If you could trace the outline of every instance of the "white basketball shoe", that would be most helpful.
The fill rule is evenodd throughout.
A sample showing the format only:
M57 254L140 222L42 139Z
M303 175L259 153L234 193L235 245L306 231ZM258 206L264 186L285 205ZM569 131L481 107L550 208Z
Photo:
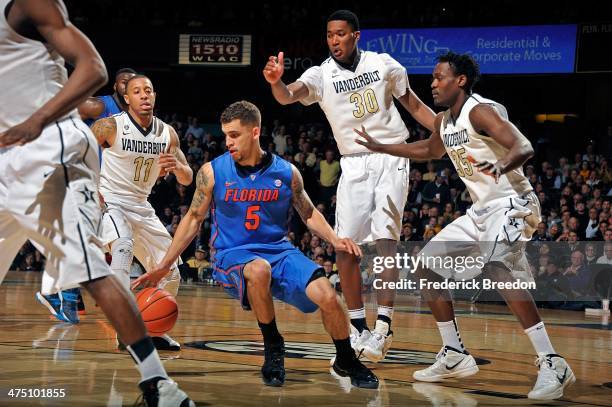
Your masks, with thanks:
M392 343L392 332L389 328L389 324L381 320L377 320L375 328L371 333L369 340L365 344L362 355L371 362L377 363L382 360L383 360Z
M535 363L539 368L538 376L535 384L533 388L528 394L528 399L551 400L561 398L566 387L574 383L576 380L574 373L565 360L559 355L555 354L539 355Z
M437 382L452 378L460 378L470 376L480 371L472 355L461 352L445 345L436 356L436 361L430 366L425 369L416 371L412 374L415 380L427 382Z
M360 333L351 323L350 326L350 338L351 346L354 350L357 357L359 358L362 354L366 345L370 339L372 335L370 331L366 329Z

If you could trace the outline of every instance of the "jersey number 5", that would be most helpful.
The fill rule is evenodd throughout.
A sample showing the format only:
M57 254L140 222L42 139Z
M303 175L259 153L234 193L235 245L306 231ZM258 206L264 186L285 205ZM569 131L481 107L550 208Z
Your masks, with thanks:
M258 229L260 222L260 217L258 213L257 213L260 209L260 205L252 205L247 208L247 211L244 225L247 230L254 230Z
M353 114L355 118L360 118L364 116L366 111L370 113L375 113L379 111L379 106L376 97L375 93L370 87L363 92L363 95L357 92L350 94L349 101L355 105L355 110L353 110Z

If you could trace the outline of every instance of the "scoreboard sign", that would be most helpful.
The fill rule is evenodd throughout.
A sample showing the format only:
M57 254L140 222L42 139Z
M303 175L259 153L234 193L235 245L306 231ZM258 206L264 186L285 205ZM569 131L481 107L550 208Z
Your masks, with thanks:
M179 64L184 65L223 66L249 66L251 63L251 35L227 35L191 34L181 34L179 37Z

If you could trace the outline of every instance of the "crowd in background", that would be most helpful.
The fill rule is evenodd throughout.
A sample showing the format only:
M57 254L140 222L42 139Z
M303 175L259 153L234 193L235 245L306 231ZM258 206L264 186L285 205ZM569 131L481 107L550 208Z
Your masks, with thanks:
M552 161L530 161L523 169L541 203L543 216L528 251L533 274L538 279L564 275L574 284L588 284L585 269L591 264L612 264L612 218L609 213L612 199L612 174L608 166L609 159L597 153L597 146L589 144L571 157L561 156ZM336 189L341 173L337 148L327 126L319 123L305 124L289 123L275 120L262 126L261 145L264 150L279 155L296 166L302 173L306 190L317 208L333 227L335 221ZM453 220L463 215L472 202L470 196L450 160L446 159L422 163L411 161L409 193L402 217L401 241L428 241ZM161 118L175 128L181 140L181 146L195 174L203 164L212 160L224 152L224 137L214 126L202 126L195 117L181 118L177 115L162 115ZM161 220L171 235L175 232L179 222L188 210L196 183L188 187L181 185L171 175L158 179L149 198ZM326 269L330 275L336 272L334 247L307 231L299 216L293 216L290 221L288 239L304 253ZM183 257L191 262L189 266L200 270L199 276L210 272L210 250L208 244L211 232L211 221L207 219L189 248L183 253ZM24 271L42 270L44 259L28 242L21 250L13 263L13 269ZM429 136L428 132L417 126L410 129L412 142ZM601 244L588 244L596 241L609 242Z

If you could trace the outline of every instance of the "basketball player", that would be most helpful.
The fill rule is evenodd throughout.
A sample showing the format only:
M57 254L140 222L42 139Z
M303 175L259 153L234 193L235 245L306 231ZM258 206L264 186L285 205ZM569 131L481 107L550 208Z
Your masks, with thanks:
M432 92L435 105L449 108L436 116L434 132L429 139L402 145L384 145L379 143L364 130L354 130L364 138L355 140L360 144L374 151L421 160L439 159L447 152L465 184L474 204L466 213L447 226L426 245L422 252L425 257L463 256L476 249L489 258L485 268L488 277L497 281L533 281L521 242L529 241L540 217L540 204L523 172L522 166L533 154L532 146L523 134L509 121L506 109L500 104L472 93L472 88L479 76L478 64L468 55L460 55L450 52L441 56L433 72ZM534 399L554 399L562 397L564 388L575 381L575 376L565 360L555 352L531 295L528 290L498 290L519 320L537 353L538 377L535 385L527 397ZM449 291L422 290L436 320L443 342L443 347L432 366L414 373L415 380L433 382L472 375L478 371L474 358L466 351L460 337ZM421 270L423 277L432 280L447 278L463 279L469 276L443 269ZM477 247L464 242L480 243Z
M126 91L126 86L129 79L136 75L136 71L130 68L120 68L115 74L115 82L113 86L114 91L112 95L106 95L95 97L90 97L78 107L79 114L86 124L91 125L96 120L114 115L126 111L128 107L124 99Z
M127 289L130 285L129 273L134 254L146 270L151 270L163 257L173 240L147 199L158 177L173 173L180 184L188 186L193 181L193 174L181 150L178 135L173 128L153 115L156 96L151 80L143 75L134 75L128 80L124 97L128 110L117 115L96 121L91 128L103 150L102 168L100 175L100 193L106 205L102 227L102 243L109 248L112 255L111 269ZM168 291L172 296L177 296L180 279L178 265L174 263L170 274L158 283L158 287ZM180 350L180 344L165 334L152 338L158 350Z
M196 190L189 212L181 221L168 252L155 269L137 279L132 286L155 284L167 271L195 236L208 211L212 208L213 225L211 245L215 250L213 278L232 296L238 299L245 310L252 309L263 334L265 350L265 361L261 371L265 385L281 386L285 380L284 357L284 341L276 326L272 296L289 304L306 313L314 312L320 307L324 326L335 342L337 356L331 370L342 377L349 377L355 387L378 388L378 378L358 360L350 344L347 316L334 290L325 277L324 269L306 257L287 240L289 214L293 206L308 227L331 244L338 251L349 252L356 256L361 254L357 245L349 239L340 239L312 203L304 189L302 176L294 166L277 156L263 151L260 146L261 113L256 106L246 101L239 101L226 108L221 116L222 130L225 134L228 152L203 166L198 173Z
M120 68L115 75L115 82L113 86L114 92L112 95L106 95L98 97L90 97L78 106L78 111L81 118L89 127L98 119L112 116L121 112L127 110L127 105L123 98L125 92L127 81L137 73L132 68ZM36 293L36 299L52 313L58 320L73 323L79 323L79 314L84 314L85 311L84 304L79 288L76 288L49 295L44 295L39 292ZM102 148L99 146L99 157L102 158Z
M342 173L338 186L335 230L338 236L351 238L359 244L375 242L377 253L382 256L395 256L400 235L401 219L408 192L409 161L405 159L371 152L354 142L353 129L365 124L377 140L383 143L397 143L405 141L410 135L394 104L393 97L397 98L416 120L432 131L434 114L410 89L405 68L387 54L379 54L358 49L360 35L358 17L348 10L339 10L330 15L327 22L327 43L331 56L319 66L309 68L296 82L285 85L281 79L284 69L282 52L276 57L270 57L263 71L264 77L271 85L272 93L278 102L285 105L299 101L306 106L317 102L326 114L342 157L341 162ZM362 354L371 361L377 362L383 359L392 342L391 324L395 290L377 290L378 315L374 331L370 334L365 317L365 310L361 295L361 277L358 258L345 251L337 257L341 284L351 320L351 343L358 355ZM384 269L381 278L385 281L397 281L398 270L394 267Z
M0 282L4 279L13 258L23 244L29 239L46 257L46 272L54 281L47 294L79 285L89 291L126 344L141 373L141 386L147 406L194 405L167 375L140 316L132 295L120 285L105 262L97 230L102 218L97 196L98 170L99 166L94 139L90 131L78 117L76 107L88 96L103 85L107 79L104 63L88 38L71 24L64 3L58 0L0 0L0 83L5 85L0 95L0 229ZM64 64L64 58L75 68L69 79Z

